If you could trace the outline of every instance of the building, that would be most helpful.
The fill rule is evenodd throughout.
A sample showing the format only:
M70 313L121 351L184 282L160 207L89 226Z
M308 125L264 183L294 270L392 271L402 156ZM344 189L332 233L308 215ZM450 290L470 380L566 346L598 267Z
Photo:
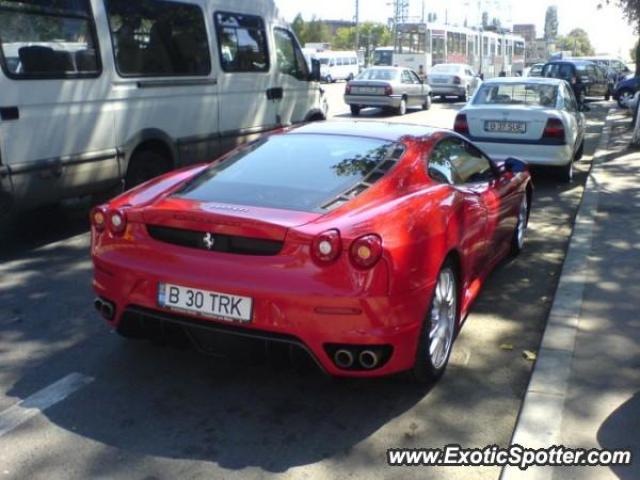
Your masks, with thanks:
M535 42L537 37L536 28L536 24L514 24L513 27L513 33L520 36L524 38L527 44L531 44Z

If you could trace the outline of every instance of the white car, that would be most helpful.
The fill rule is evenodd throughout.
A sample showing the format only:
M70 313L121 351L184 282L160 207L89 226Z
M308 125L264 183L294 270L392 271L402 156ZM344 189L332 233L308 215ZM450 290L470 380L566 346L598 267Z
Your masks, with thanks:
M460 101L466 102L476 90L482 81L471 66L462 64L440 64L435 66L429 71L428 78L428 82L431 87L433 92L433 96L440 96L443 101L446 97L455 96Z
M454 130L470 139L496 161L503 161L510 157L517 157L530 164L557 167L562 179L569 183L573 177L573 162L580 159L583 155L585 131L585 118L578 105L572 90L564 80L548 78L519 78L496 78L484 82L469 103L458 114L455 121Z

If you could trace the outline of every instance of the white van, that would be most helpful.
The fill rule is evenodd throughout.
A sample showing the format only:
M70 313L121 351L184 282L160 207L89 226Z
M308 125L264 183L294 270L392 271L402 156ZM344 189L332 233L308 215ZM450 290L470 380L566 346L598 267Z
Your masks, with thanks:
M317 54L317 58L320 62L321 78L328 83L332 83L341 80L351 80L359 74L359 64L357 52L339 51L324 51Z
M171 169L212 158L265 132L287 124L325 119L326 105L319 83L319 67L311 74L294 34L279 18L272 0L38 0L4 0L0 2L0 209L12 205L18 209L56 202L60 199L111 190L124 183L126 189Z

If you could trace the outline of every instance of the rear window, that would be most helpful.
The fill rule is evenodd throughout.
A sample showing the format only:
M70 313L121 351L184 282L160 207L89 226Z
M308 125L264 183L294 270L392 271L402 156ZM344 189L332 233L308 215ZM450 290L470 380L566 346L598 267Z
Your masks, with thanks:
M397 79L399 75L399 71L395 70L383 69L369 69L364 71L355 78L358 80L370 80L389 81L393 81Z
M92 14L88 0L59 0L55 1L35 0L0 0L0 37L4 62L3 66L8 75L17 79L28 78L68 78L94 76L99 75L101 69Z
M518 83L516 84L483 84L474 99L473 105L522 105L548 107L552 107L556 105L558 91L557 86L536 84Z
M403 151L401 145L380 140L356 137L304 134L272 135L240 150L223 161L211 166L175 194L179 197L200 202L215 202L302 211L324 211L340 197L359 194L382 177L394 162L387 160L397 160Z
M432 73L448 73L453 74L458 73L461 71L461 67L457 65L453 65L439 64L441 65L437 65L432 68Z

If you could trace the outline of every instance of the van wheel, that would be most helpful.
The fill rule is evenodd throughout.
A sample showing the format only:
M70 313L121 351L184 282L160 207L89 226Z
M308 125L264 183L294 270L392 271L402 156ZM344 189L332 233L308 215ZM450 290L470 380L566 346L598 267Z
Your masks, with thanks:
M350 108L352 117L353 116L359 116L361 111L361 107L356 105L351 105Z
M163 174L170 170L170 162L166 157L159 153L152 150L145 150L135 154L131 158L125 179L125 190L129 190L145 182Z

